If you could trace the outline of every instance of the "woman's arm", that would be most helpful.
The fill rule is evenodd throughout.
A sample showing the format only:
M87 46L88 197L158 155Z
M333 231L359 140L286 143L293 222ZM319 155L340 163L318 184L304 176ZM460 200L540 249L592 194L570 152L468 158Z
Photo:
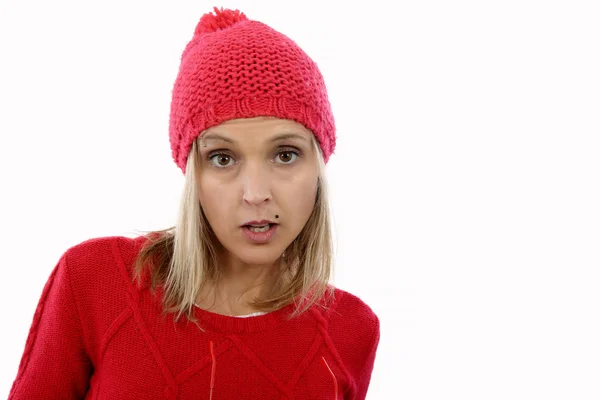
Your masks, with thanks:
M375 316L375 325L369 349L361 372L357 379L357 392L355 400L364 400L366 397L371 378L373 368L380 337L380 326L379 319Z
M72 292L67 263L66 252L58 262L45 285L34 315L16 377L9 395L9 400L76 399L83 399L88 389L92 366L86 350L79 311Z

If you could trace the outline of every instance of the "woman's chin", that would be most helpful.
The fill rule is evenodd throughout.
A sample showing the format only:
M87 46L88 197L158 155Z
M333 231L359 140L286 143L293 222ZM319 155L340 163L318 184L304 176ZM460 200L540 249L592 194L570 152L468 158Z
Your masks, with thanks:
M278 252L272 249L261 248L254 249L237 253L236 256L243 262L247 264L258 265L266 265L275 263L282 255L282 251Z

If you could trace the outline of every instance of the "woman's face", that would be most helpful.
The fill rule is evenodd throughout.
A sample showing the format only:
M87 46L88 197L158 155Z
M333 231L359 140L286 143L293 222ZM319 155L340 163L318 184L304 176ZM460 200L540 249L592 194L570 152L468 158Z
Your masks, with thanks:
M312 133L302 125L294 121L268 117L230 120L205 132L198 144L199 166L197 176L199 199L205 215L213 230L228 255L248 264L268 264L274 262L303 229L315 205L318 177L317 155L312 148ZM246 226L253 221L252 225L262 225L265 220L275 225L259 228Z

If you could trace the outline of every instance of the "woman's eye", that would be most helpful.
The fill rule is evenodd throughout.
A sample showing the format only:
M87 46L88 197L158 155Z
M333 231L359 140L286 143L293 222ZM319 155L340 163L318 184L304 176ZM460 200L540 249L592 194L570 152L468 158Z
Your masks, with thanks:
M223 168L228 167L236 163L231 156L227 154L223 153L218 153L209 157L210 162L217 168ZM276 162L282 164L290 164L294 162L298 157L297 151L283 151L278 153L276 157Z
M285 152L280 152L277 157L281 162L285 164L289 164L294 161L295 161L298 156L295 152L291 151L283 151Z
M230 161L232 161L232 157L226 154L216 154L212 156L211 155L210 160L215 166L220 168L229 166L230 165Z

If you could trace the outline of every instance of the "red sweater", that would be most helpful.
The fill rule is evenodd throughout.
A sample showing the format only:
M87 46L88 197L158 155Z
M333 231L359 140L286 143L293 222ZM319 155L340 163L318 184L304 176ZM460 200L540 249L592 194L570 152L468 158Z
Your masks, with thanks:
M242 318L221 315L194 308L205 333L184 317L175 324L172 314L161 316L160 288L154 297L146 285L140 289L132 283L132 265L144 239L141 235L135 239L114 236L87 240L70 248L62 255L44 288L36 310L16 377L9 396L9 400L94 399L210 399L218 400L249 399L364 399L369 385L380 335L378 318L367 305L354 295L336 288L334 303L327 312L314 306L296 318L286 321L285 317L293 305L261 316Z

